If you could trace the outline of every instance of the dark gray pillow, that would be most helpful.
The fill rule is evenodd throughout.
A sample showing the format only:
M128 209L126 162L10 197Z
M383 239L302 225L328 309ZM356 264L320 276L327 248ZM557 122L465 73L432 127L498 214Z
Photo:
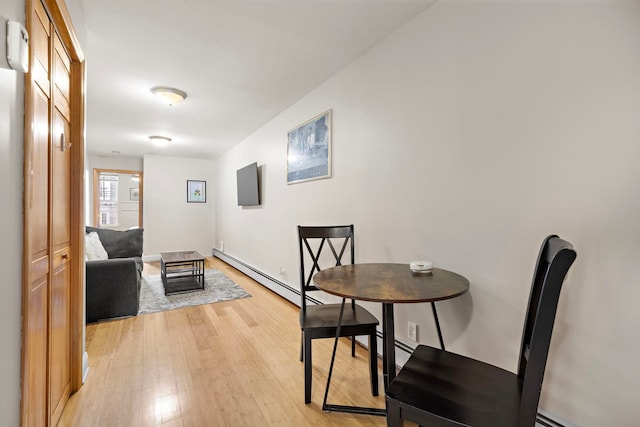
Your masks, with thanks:
M143 248L143 229L139 228L124 231L105 229L87 226L86 233L95 232L97 233L103 246L107 252L110 259L115 258L142 257Z

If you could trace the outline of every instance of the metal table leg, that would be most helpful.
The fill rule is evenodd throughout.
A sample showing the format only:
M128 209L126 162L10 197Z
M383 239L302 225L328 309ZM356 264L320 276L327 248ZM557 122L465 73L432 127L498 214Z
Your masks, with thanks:
M328 404L327 401L335 358L338 342L340 337L340 333L343 317L346 299L344 297L342 300L340 312L333 349L331 360L323 402L322 409L327 412L339 412L374 415L381 416L386 416L386 409L354 406L340 405Z
M439 340L441 347L442 350L445 350L445 346L443 340L442 334L438 317L435 305L435 302L431 302L431 305L435 322Z

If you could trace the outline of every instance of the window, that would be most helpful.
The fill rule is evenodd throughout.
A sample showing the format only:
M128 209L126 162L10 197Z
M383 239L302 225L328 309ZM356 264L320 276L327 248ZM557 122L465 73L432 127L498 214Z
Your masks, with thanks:
M99 179L99 208L100 226L107 225L118 225L118 175L100 174Z
M134 227L142 227L143 179L143 172L138 170L106 169L93 168L93 190L91 195L92 203L92 224L96 227L111 229L124 230Z

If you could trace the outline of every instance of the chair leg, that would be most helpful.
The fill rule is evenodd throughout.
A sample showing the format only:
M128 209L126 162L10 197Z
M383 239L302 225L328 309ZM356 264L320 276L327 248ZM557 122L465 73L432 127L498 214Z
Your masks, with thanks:
M373 396L378 396L379 392L378 387L378 374L377 343L377 339L375 331L369 335L369 351L370 373L371 391Z
M351 339L351 343L352 357L355 357L355 352L356 340L356 336L352 336Z
M301 331L301 335L300 350L300 360L301 362L305 359L303 357L304 341L304 333L305 332Z
M312 346L310 334L304 334L304 346L304 371L305 393L305 404L311 403L312 370Z
M387 400L386 404L387 414L387 427L403 427L404 423L402 419L399 405L392 403Z

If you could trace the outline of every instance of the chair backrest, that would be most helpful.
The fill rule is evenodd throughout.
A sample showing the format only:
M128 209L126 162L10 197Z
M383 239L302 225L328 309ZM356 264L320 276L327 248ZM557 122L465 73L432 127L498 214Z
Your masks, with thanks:
M312 283L312 278L315 273L325 268L355 263L354 244L354 228L352 224L343 226L298 226L298 234L300 257L301 309L306 310L306 292L320 290Z
M561 239L557 236L551 235L544 240L540 250L534 275L522 338L518 375L522 382L522 392L520 412L518 426L533 426L535 422L544 374L560 293L564 279L576 257L576 253L571 243Z

